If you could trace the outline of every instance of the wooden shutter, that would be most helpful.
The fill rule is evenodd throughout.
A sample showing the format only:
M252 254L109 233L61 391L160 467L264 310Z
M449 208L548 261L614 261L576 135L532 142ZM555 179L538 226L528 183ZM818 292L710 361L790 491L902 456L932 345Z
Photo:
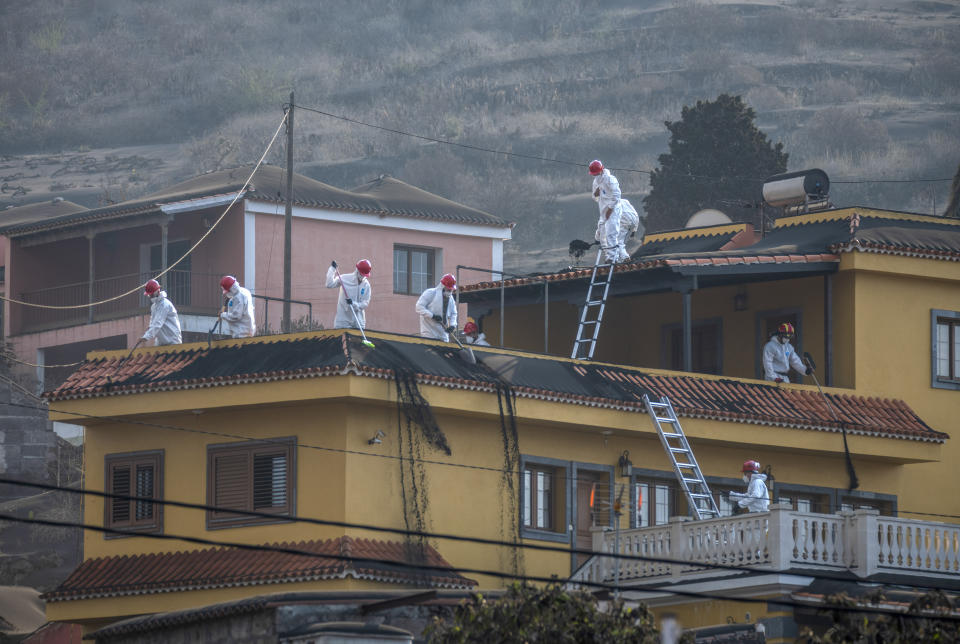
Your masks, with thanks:
M162 499L163 451L153 451L107 455L105 461L106 488L109 493L119 495L143 497L150 499ZM162 532L162 506L148 500L138 501L126 499L110 498L105 501L104 514L104 526L114 528L120 528L125 531ZM123 535L108 535L107 539Z
M214 487L212 504L219 509L213 512L214 517L234 516L230 513L225 511L229 509L250 510L251 506L250 495L250 453L246 450L230 451L214 454L212 458L213 482Z
M111 493L121 495L131 495L131 472L132 466L129 464L117 464L110 467L110 477ZM130 500L113 498L109 500L111 504L110 521L110 525L115 526L119 524L125 524L129 522L131 517L131 513L130 508L131 504Z
M253 506L255 510L278 509L285 509L287 505L288 491L288 463L286 451L279 453L275 452L254 454L253 463Z

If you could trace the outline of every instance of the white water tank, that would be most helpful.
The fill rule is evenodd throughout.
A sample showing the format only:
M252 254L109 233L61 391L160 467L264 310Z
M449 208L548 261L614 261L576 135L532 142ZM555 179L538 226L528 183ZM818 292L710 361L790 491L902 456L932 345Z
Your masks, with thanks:
M727 224L732 223L732 219L720 210L707 208L694 213L689 219L685 225L687 229Z
M803 204L809 201L827 199L830 183L827 174L823 171L817 168L802 171L777 175L768 178L764 184L762 190L764 202L768 205L776 207L786 207Z

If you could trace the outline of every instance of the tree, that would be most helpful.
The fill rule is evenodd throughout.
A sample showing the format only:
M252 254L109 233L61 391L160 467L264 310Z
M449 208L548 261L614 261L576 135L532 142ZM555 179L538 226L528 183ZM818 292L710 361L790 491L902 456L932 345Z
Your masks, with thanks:
M424 633L429 642L456 644L496 642L508 643L539 642L589 642L654 644L660 641L653 617L644 604L635 609L625 607L621 601L612 601L607 610L601 611L595 598L584 592L569 592L557 583L541 588L514 583L502 598L490 601L478 592L455 608L452 620L446 621L436 618Z
M957 620L957 614L960 604L955 597L951 599L941 591L937 590L915 598L905 612L924 617L906 617L893 614L861 613L850 610L867 605L880 606L886 601L882 591L865 596L862 601L855 600L842 593L828 596L824 602L828 605L841 607L846 610L824 610L832 620L832 625L822 635L818 635L808 628L804 628L797 641L803 644L837 644L851 642L960 642L960 624Z
M643 200L650 220L648 225L653 230L682 227L690 216L699 210L708 207L720 209L739 222L753 220L752 206L760 199L762 182L769 176L786 171L788 157L781 142L773 145L754 123L755 113L740 97L723 94L714 101L698 101L694 107L684 106L680 121L664 123L671 134L669 153L660 155L658 159L660 166L651 173L651 191Z

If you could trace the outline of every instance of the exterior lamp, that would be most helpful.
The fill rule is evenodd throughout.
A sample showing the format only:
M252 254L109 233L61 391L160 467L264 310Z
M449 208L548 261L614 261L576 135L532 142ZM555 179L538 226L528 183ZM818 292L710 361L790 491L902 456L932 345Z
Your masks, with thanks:
M620 477L629 478L632 474L632 469L633 465L629 458L629 451L625 449L620 456L618 462L618 472Z
M748 306L748 299L747 292L744 290L737 293L734 297L734 311L743 311L747 310Z

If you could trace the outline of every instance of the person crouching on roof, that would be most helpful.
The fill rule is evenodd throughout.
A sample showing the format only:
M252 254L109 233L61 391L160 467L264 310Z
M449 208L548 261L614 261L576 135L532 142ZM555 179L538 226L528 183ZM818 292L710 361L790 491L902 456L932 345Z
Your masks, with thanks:
M416 312L420 317L420 336L446 341L450 340L449 333L454 332L457 326L457 306L453 293L456 288L456 280L454 276L448 273L443 276L436 287L426 289L419 298L415 307Z
M766 485L767 475L760 473L760 463L751 459L743 463L742 472L742 478L748 485L746 493L730 492L729 497L731 501L735 501L740 508L746 508L748 512L766 512L769 508L769 495Z
M361 259L356 263L354 272L343 275L339 273L336 261L332 261L326 275L326 288L332 288L341 287L338 299L337 309L334 322L334 328L365 328L365 311L371 301L371 288L368 278L372 269L370 261L366 259Z
M491 346L486 340L485 334L480 332L477 324L473 321L469 321L463 326L464 342L467 344L472 344L478 346Z
M249 290L241 286L233 276L227 275L222 278L220 283L224 296L230 296L220 316L226 328L226 332L233 338L251 337L255 335L256 329L255 323L253 298Z
M146 283L144 294L151 299L151 311L150 324L141 339L148 342L155 339L155 346L173 345L182 343L181 327L177 311L172 303L167 297L167 293L161 289L160 284L155 280L151 279Z
M600 160L593 160L588 167L589 173L593 176L592 195L599 207L599 216L595 239L601 243L608 263L629 262L630 257L626 250L625 241L628 235L637 231L640 225L638 213L629 201L622 198L618 180L603 164Z
M789 323L782 323L778 328L777 332L764 347L762 356L764 369L764 376L765 380L777 382L790 382L790 369L792 368L801 374L808 375L812 374L812 369L803 363L790 341L794 336L794 326Z

